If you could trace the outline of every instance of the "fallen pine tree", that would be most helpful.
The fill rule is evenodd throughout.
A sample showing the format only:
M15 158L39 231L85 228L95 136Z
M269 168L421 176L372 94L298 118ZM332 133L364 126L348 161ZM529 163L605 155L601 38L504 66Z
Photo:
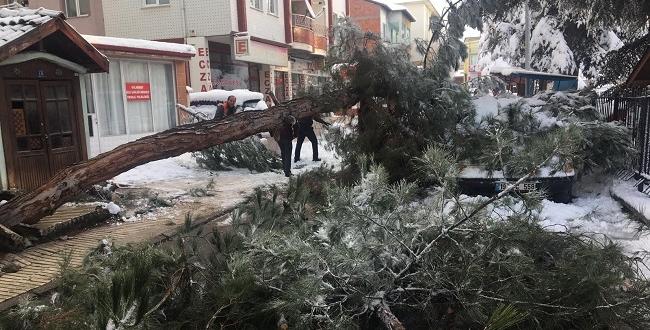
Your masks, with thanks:
M246 111L218 121L211 120L177 127L119 146L115 149L88 160L72 165L61 171L46 183L34 190L13 199L0 207L0 246L9 249L21 249L25 244L9 229L19 224L34 224L44 217L53 213L56 209L93 185L143 164L180 155L184 153L197 151L228 142L239 140L258 133L272 130L288 116L292 116L298 119L355 103L355 99L347 93L340 92L322 99L307 97L293 100L262 111ZM332 104L324 100L336 100L337 104Z

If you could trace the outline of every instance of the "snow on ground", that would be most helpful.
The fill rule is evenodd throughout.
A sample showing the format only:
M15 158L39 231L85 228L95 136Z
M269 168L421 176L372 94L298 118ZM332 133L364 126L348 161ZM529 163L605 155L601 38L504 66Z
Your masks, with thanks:
M261 173L252 173L247 169L234 169L230 171L212 171L199 167L191 153L188 153L175 157L152 162L142 165L117 176L113 180L115 183L123 185L142 186L150 188L155 188L160 185L168 186L175 181L182 180L193 180L198 181L209 180L214 178L217 184L220 176L237 176L244 175L259 178L260 182L273 181L286 181L282 171ZM299 174L318 167L322 164L338 166L340 161L333 152L324 148L323 139L319 139L319 157L323 160L320 162L312 162L312 148L309 141L305 140L301 149L301 161L297 163L292 163L292 174ZM293 144L293 149L295 153L296 142L294 139Z
M574 187L574 192L577 196L571 204L563 204L545 200L540 215L543 225L549 230L580 232L587 234L602 234L621 245L629 253L645 250L650 250L650 237L646 230L640 231L641 225L638 221L630 217L629 213L625 212L622 207L610 194L609 190L614 180L607 177L586 177ZM650 202L650 198L646 197L646 203Z

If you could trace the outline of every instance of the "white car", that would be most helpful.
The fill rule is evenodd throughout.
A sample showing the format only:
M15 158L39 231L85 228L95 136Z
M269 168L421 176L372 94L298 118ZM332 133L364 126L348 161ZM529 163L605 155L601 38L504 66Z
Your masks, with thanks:
M226 101L229 95L234 95L236 98L236 106L241 107L243 111L254 110L263 110L267 108L266 104L264 101L264 95L259 92L255 92L245 89L238 89L229 91L216 89L205 92L190 93L190 106L216 106Z

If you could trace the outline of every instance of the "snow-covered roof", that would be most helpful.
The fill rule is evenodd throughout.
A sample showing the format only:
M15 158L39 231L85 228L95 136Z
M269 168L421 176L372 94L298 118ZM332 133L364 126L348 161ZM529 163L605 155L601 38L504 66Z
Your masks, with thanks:
M391 2L387 0L366 0L368 1L379 5L390 11L399 11L403 12L406 17L412 22L416 21L415 17L412 14L408 9L408 8L402 5Z
M215 89L205 92L198 92L189 94L191 102L198 102L202 101L213 102L222 102L226 100L230 95L234 95L237 99L237 104L240 105L247 101L254 100L263 100L264 97L262 93L256 92L251 91L246 89L237 89L229 91L217 89Z
M504 76L519 75L526 75L545 76L557 78L562 78L577 79L577 76L566 75L553 73L548 73L539 71L527 70L522 68L510 66L494 66L489 69L489 73L494 74L500 74Z
M135 50L163 53L167 53L170 55L177 55L186 57L190 57L196 55L196 50L192 45L164 42L154 41L139 39L123 38L88 35L82 35L85 39L99 49L132 51Z
M64 17L62 12L50 10L42 8L34 9L25 8L15 3L9 5L0 7L0 47L1 47L37 28L39 26L57 17Z

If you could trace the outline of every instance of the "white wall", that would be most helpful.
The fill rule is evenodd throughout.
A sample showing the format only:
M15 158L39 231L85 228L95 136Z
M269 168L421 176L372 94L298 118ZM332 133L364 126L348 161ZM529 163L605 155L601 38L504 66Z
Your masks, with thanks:
M182 4L185 4L187 18L186 22L188 35L193 30L195 35L200 36L222 35L230 33L233 29L233 18L231 12L231 1L234 5L234 0L172 0L169 5L150 7L144 7L144 0L111 0L102 2L107 36L137 38L153 40L160 39L181 38L185 37L184 28L185 28Z
M278 11L277 16L268 12L268 0L263 0L263 11L260 11L249 6L247 9L247 26L249 35L274 41L284 43L285 41L284 16L284 1L280 0L277 0ZM250 1L245 1L248 6Z
M342 17L346 16L346 4L345 0L332 0L332 8L333 14L337 14L337 15Z

